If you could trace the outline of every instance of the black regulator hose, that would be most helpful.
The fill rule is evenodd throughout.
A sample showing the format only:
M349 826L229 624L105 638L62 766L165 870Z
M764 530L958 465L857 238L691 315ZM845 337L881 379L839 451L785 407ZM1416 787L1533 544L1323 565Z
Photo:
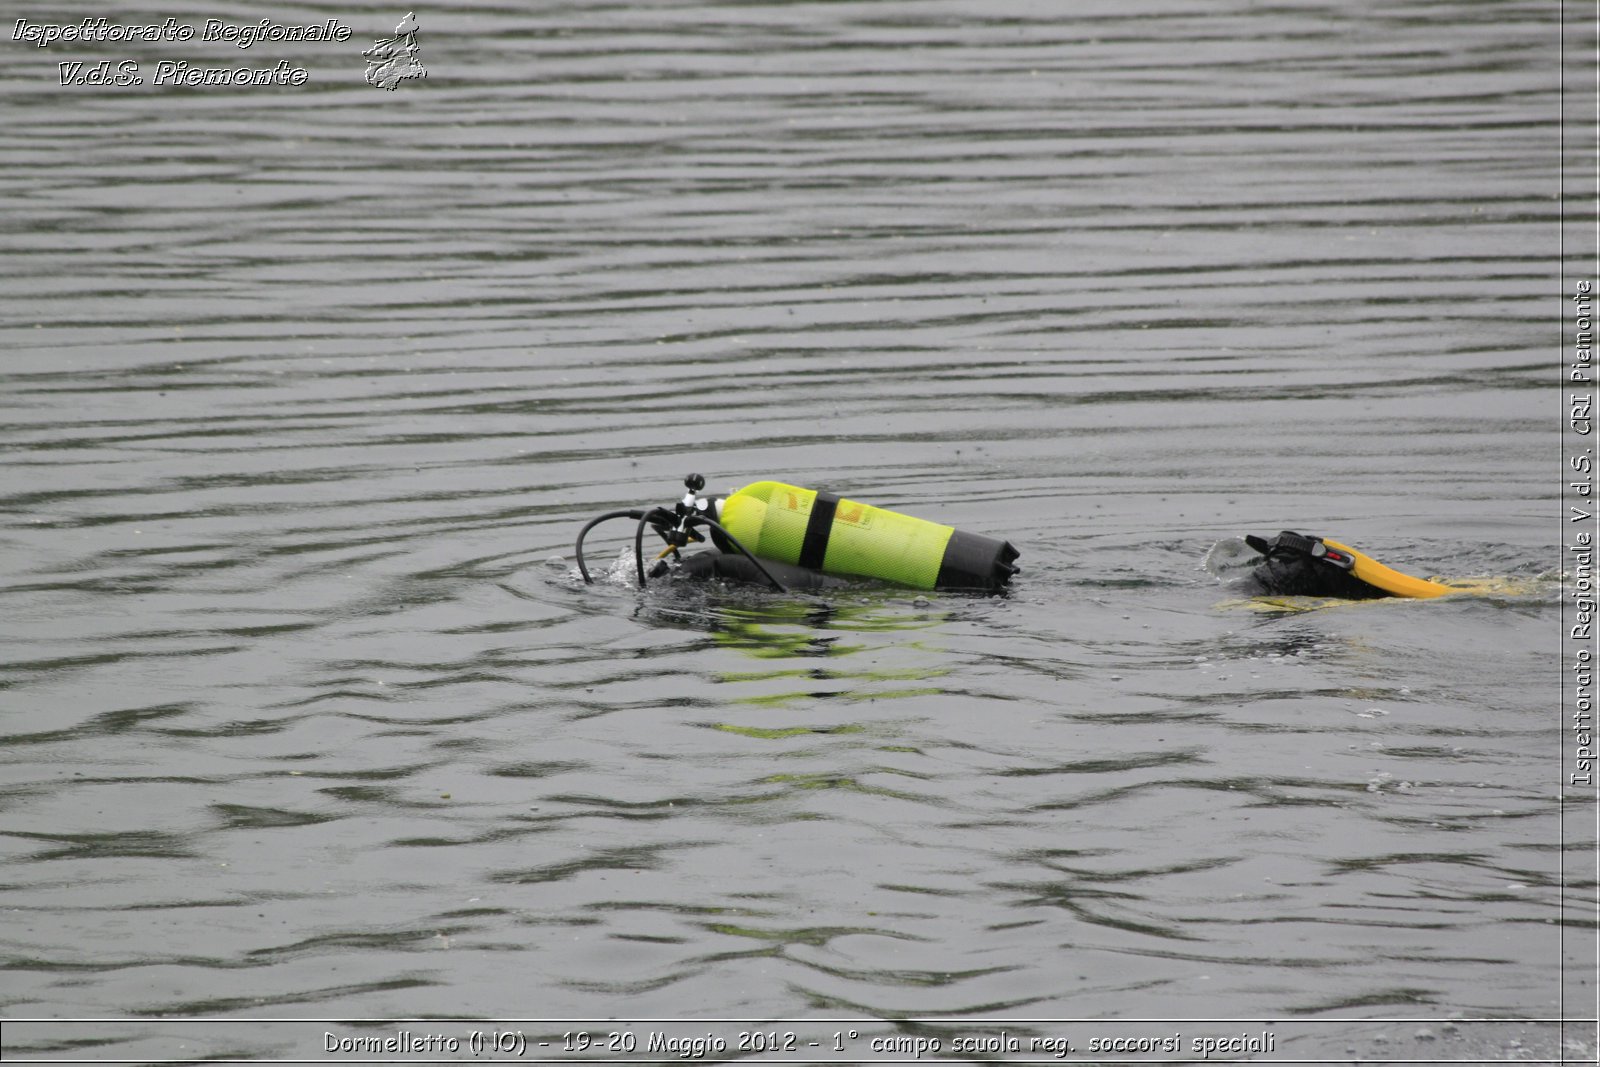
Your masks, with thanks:
M762 564L759 559L740 543L736 537L718 522L706 516L694 516L689 519L686 525L690 527L701 525L709 526L723 536L746 557L771 584L777 592L788 592L787 588L772 575Z
M576 541L575 552L579 569L586 584L593 584L593 580L586 568L583 552L583 544L585 537L590 530L602 522L618 518L628 518L639 519L648 513L635 509L628 509L608 512L596 517L588 522L581 530Z
M593 580L587 569L583 553L584 538L593 528L603 522L619 518L627 518L638 520L635 535L635 561L640 588L645 588L646 578L643 557L643 535L646 527L652 525L672 525L678 517L662 508L652 508L647 510L625 509L605 513L590 520L581 530L576 540L575 553L580 572L586 584L593 584ZM753 554L730 532L718 522L704 515L694 515L687 518L684 525L688 529L698 526L708 526L720 534L742 554L747 558L777 592L788 592L787 588L766 569L758 558Z
M647 512L640 518L636 529L635 546L636 569L640 588L643 589L646 585L646 580L643 556L643 537L646 527L650 524L658 508Z

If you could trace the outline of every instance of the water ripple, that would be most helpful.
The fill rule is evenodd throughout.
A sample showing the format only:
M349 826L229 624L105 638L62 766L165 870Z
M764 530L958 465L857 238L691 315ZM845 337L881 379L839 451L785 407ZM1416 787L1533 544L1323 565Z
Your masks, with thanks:
M1546 1016L1573 980L1554 971L1593 886L1559 817L1549 708L1560 586L1549 558L1548 398L1555 109L1550 16L1540 6L1435 0L1384 10L1162 2L1154 7L875 3L646 6L588 0L521 9L450 0L421 23L427 82L373 94L354 43L393 24L307 6L354 28L346 47L259 43L241 63L304 62L311 80L293 93L58 86L59 49L15 48L0 143L0 272L12 312L0 324L0 580L7 935L5 1011L14 1018L526 1016L552 1018L862 1016L863 1034L930 1034L923 1017ZM1006 596L925 595L863 583L821 595L636 583L621 531L595 531L586 587L570 559L577 526L601 510L675 498L692 470L718 491L776 476L1014 540L1025 571ZM1510 578L1506 592L1427 603L1241 605L1242 536L1287 528L1338 536L1412 572ZM131 1026L110 1038L67 1026L27 1048L171 1060L170 1032ZM191 1042L219 1059L286 1054L269 1030ZM216 14L176 0L179 22Z

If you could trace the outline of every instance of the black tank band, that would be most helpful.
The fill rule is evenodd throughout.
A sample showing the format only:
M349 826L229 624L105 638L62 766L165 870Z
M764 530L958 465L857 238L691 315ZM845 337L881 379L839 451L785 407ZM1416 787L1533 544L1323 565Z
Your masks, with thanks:
M797 562L800 567L821 570L831 532L832 524L840 498L828 492L819 490L816 494L809 517Z

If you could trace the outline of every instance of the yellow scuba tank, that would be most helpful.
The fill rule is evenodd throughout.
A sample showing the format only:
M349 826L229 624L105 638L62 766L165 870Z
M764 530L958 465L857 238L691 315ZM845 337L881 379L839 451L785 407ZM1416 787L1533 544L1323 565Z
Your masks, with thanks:
M1000 588L1019 570L1012 563L1019 553L1009 542L956 530L951 527L812 490L773 481L760 481L740 489L717 502L720 524L756 556L836 575L874 578L918 588Z

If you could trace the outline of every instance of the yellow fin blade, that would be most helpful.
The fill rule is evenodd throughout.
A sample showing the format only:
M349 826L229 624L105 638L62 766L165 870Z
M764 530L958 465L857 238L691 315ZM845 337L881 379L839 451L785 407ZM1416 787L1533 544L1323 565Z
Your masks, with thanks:
M1329 547L1350 556L1354 562L1353 575L1362 581L1397 596L1416 598L1429 598L1443 596L1465 591L1433 581L1413 577L1386 566L1360 552L1329 538L1323 538L1323 542Z

